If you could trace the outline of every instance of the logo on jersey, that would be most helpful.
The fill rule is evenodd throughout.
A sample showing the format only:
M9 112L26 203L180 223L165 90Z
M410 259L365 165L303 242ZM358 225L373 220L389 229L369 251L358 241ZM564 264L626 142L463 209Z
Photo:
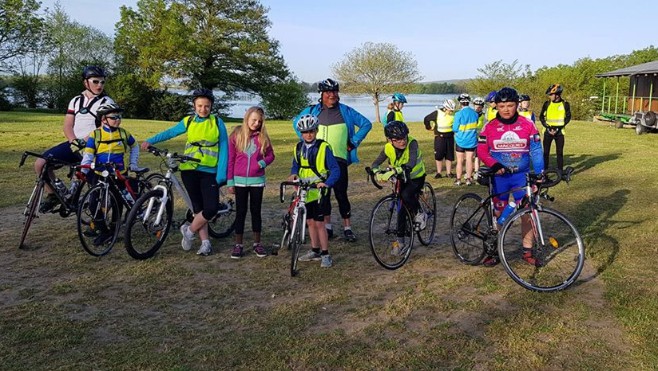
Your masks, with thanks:
M493 141L493 146L495 151L509 151L526 150L528 145L527 140L519 137L518 134L513 131L508 131L500 137L502 138Z

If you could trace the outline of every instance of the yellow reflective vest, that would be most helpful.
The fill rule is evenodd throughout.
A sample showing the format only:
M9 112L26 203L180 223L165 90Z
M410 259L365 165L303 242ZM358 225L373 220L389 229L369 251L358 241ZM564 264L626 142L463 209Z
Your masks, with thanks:
M310 158L305 157L301 150L305 143L300 142L300 145L296 145L293 154L299 165L298 177L302 182L309 183L316 183L323 182L328 178L329 172L326 166L326 151L329 146L329 144L323 140L316 140L319 142L315 144L316 148L309 149ZM310 189L307 194L306 202L316 201L319 197L319 189ZM309 161L315 160L313 164Z
M187 141L185 147L184 154L200 160L200 162L185 162L180 165L180 170L192 170L197 168L197 166L205 166L215 168L218 162L220 135L217 119L213 114L201 121L195 121L193 116L188 116L182 120L187 123Z
M389 164L393 167L400 167L408 163L410 159L409 156L409 147L412 142L416 141L413 137L409 136L408 137L407 145L399 159L397 156L395 147L389 141L384 148L384 152L389 160ZM422 156L422 152L419 145L418 147L416 164L410 173L410 178L413 179L420 178L426 174L424 162Z
M555 103L556 102L550 102L547 108L546 113L546 124L550 127L564 127L566 114L563 101ZM566 132L562 129L562 135ZM547 130L544 128L544 132Z

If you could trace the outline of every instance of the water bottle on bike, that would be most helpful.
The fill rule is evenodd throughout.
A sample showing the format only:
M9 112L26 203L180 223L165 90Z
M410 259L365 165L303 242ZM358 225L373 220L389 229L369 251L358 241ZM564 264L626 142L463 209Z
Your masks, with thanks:
M509 215L511 215L516 209L516 203L512 201L511 200L503 210L497 220L497 223L502 226Z

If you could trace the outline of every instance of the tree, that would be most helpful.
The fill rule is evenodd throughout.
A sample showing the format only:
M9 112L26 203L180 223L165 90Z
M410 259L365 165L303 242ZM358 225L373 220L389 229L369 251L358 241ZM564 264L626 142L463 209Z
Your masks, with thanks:
M506 86L515 87L519 80L527 78L531 78L532 74L529 65L520 65L517 59L510 64L504 63L501 59L490 64L486 64L483 68L476 69L480 74L466 84L468 90L483 95L493 90L498 90Z
M284 80L290 75L278 50L278 42L270 39L267 33L270 22L267 16L267 9L256 0L140 0L137 4L137 11L125 6L121 7L121 19L118 24L115 45L120 65L128 67L155 87L166 77L173 78L190 88L199 87L218 89L230 94L236 91L259 93L267 88L269 84Z
M261 94L267 117L273 119L289 119L293 117L306 106L310 103L309 99L306 92L305 86L291 78L286 81L270 85Z
M381 122L378 103L384 100L386 94L396 92L406 92L412 89L413 85L423 78L419 74L417 64L411 53L400 51L395 45L388 43L377 43L367 42L348 53L343 60L332 67L334 74L343 85L340 90L350 93L363 93L371 96L375 107L376 121Z
M36 15L40 7L40 3L35 0L0 0L0 72L6 72L12 70L6 61L11 59L23 55L30 49L32 41L32 35L40 33L43 26L43 19Z

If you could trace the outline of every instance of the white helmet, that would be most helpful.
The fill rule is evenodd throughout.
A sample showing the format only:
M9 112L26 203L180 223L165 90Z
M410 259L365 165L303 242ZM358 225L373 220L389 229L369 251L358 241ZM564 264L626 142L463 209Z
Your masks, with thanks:
M296 125L297 129L301 132L306 132L315 130L318 126L319 125L317 117L309 114L300 117Z
M477 97L473 99L473 104L476 105L481 105L483 106L485 102L483 98L479 97Z
M446 99L443 103L443 108L447 110L450 110L454 111L456 106L454 101L451 99Z

